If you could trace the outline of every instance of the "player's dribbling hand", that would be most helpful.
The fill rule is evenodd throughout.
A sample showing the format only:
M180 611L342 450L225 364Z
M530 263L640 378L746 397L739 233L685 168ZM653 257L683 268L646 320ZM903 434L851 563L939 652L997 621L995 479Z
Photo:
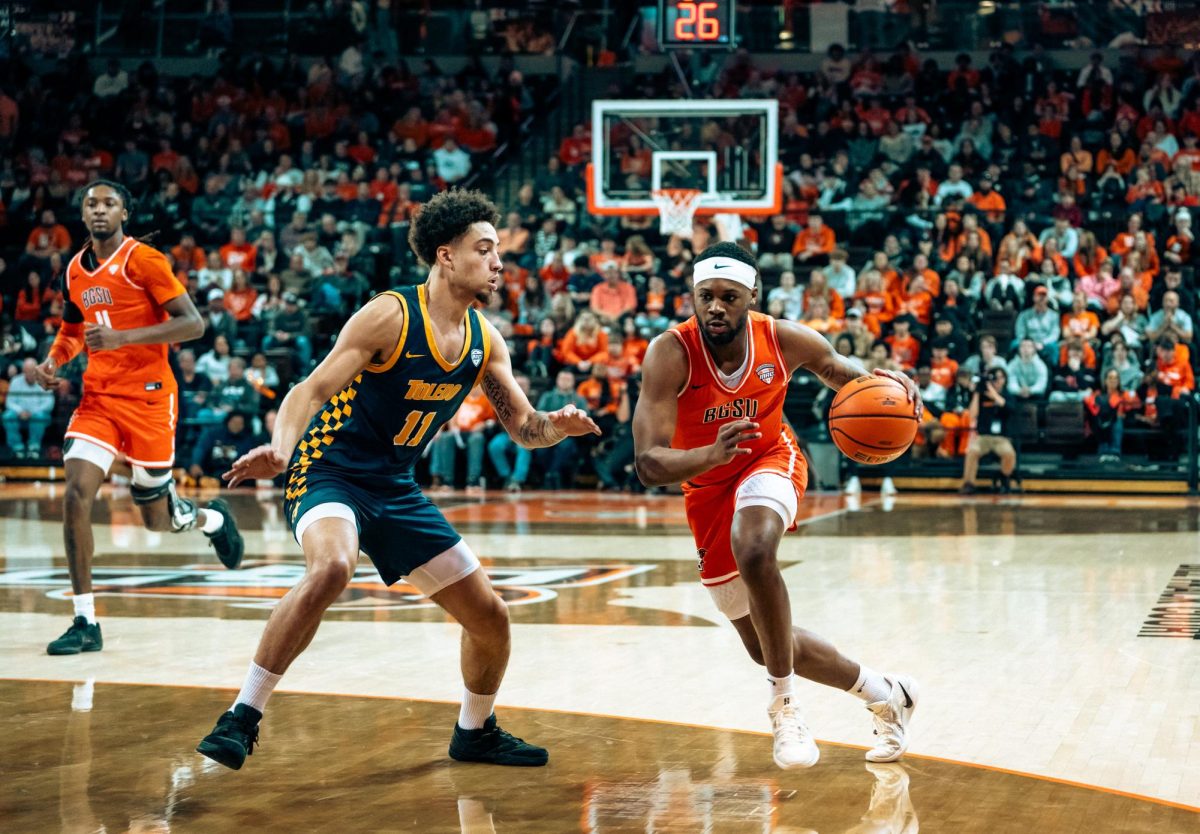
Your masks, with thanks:
M35 380L39 386L46 390L56 390L65 380L57 377L57 366L53 359L48 358L44 361L35 367Z
M252 450L235 461L230 470L221 476L232 488L248 481L273 479L286 469L287 461L270 445L262 445Z
M124 346L124 338L121 331L91 322L85 324L85 340L89 350L94 351L112 350Z
M762 435L758 430L760 424L747 420L738 420L724 424L719 430L716 439L709 448L711 453L713 466L719 466L729 462L739 455L750 455L753 450L740 446L739 444L759 439Z
M875 369L874 375L890 379L899 383L905 388L909 401L914 404L914 412L919 423L923 414L923 405L920 390L914 380L902 372L879 369Z
M574 405L569 404L558 410L547 413L547 417L556 430L560 432L565 436L580 436L591 433L598 436L603 434L597 424L583 411Z

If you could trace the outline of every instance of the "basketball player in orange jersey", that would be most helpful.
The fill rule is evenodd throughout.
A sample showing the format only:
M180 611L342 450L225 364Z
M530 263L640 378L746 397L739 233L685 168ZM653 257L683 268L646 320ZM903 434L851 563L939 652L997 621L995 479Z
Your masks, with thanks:
M645 359L641 392L633 423L637 472L648 487L682 482L688 520L698 548L700 577L719 608L731 620L753 660L767 667L770 689L768 712L773 727L775 762L784 769L813 766L820 753L794 702L794 674L850 692L864 701L873 716L877 743L865 756L871 762L894 762L909 744L908 725L917 701L916 683L907 677L887 677L846 658L821 637L792 625L788 592L775 559L784 530L794 529L799 500L807 485L806 465L782 413L788 382L794 369L806 368L835 390L868 372L852 357L841 357L822 336L805 326L755 312L757 268L754 257L734 243L722 242L706 248L695 262L693 282L696 315L653 340ZM920 414L919 391L903 373L877 372L904 385Z
M94 499L118 453L124 453L133 470L131 492L148 530L182 532L200 526L227 568L239 567L244 546L228 506L218 498L201 510L176 494L172 476L178 408L177 385L167 360L168 344L200 337L205 324L162 253L124 234L123 224L128 218L130 197L124 186L100 179L83 189L83 221L91 238L69 264L65 278L63 324L37 374L40 384L49 390L61 382L56 372L82 352L88 353L82 399L67 428L63 459L66 473L64 540L73 593L75 617L70 628L46 648L53 655L100 651L104 642L95 612L91 573L94 544L90 518Z

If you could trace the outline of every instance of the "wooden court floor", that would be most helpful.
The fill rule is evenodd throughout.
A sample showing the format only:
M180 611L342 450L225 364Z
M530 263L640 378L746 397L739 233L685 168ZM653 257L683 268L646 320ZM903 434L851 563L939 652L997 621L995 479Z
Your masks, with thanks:
M164 536L141 530L127 492L106 487L96 510L96 591L106 641L103 653L49 658L43 647L69 623L70 599L61 539L62 487L2 485L0 500L0 832L704 832L1200 832L1200 502L1184 498L1033 496L970 499L903 494L892 500L810 495L798 530L786 537L780 556L796 623L825 635L847 654L883 671L911 673L923 685L911 753L898 765L871 765L862 760L872 727L860 701L805 682L799 696L823 757L812 770L783 772L772 764L762 676L695 578L695 555L678 498L569 494L446 496L438 502L481 557L512 613L514 653L496 710L506 728L551 750L548 768L517 770L454 763L445 755L459 695L457 628L409 586L383 586L367 559L267 708L260 746L240 772L227 771L191 751L236 691L269 610L303 572L299 551L282 524L278 494L248 492L231 498L247 540L246 567L224 572L198 535Z

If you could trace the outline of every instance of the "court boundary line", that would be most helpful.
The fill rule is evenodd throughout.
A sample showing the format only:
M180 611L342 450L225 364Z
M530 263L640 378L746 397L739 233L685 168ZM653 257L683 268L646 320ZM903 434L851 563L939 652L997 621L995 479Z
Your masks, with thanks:
M961 766L1058 784L1069 787L1098 792L1200 814L1200 806L1192 806L1170 800L1092 784L997 766L925 754L906 752L897 763L903 763L904 759L917 759ZM766 738L771 738L771 733L703 724L585 711L497 704L501 709L603 718L618 721L630 721L705 730L714 730ZM461 702L441 699L415 698L395 695L361 694L292 689L276 689L276 694L322 696L341 698L360 698L458 706ZM238 692L239 686L224 687L195 684L151 683L94 680L96 684L133 687L142 686L166 688ZM0 682L74 684L84 682L77 679L57 679L0 677ZM821 739L815 739L821 744L855 750L869 750L869 746Z

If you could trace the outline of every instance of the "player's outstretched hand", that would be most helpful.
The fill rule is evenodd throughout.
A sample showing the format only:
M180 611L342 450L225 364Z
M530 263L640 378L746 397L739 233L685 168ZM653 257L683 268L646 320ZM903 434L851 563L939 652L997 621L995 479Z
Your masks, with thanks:
M125 342L121 331L91 322L85 324L85 340L89 350L94 351L112 350L122 347Z
M762 435L758 430L760 424L747 420L738 420L724 424L719 430L715 442L709 447L712 457L712 466L716 467L727 463L737 456L751 454L753 450L740 446L739 444L759 439Z
M903 372L880 369L875 369L874 375L890 379L899 383L905 388L909 401L914 404L914 412L919 423L923 414L923 404L920 391L915 381Z
M230 470L221 476L231 487L235 487L244 482L263 479L268 480L273 479L286 469L287 462L270 444L257 447L235 461Z
M574 405L569 404L558 410L546 414L553 427L566 436L580 436L588 434L602 435L601 430L593 420L583 411Z
M55 390L65 381L57 376L57 366L53 359L48 358L35 367L35 380L39 386L46 390Z

